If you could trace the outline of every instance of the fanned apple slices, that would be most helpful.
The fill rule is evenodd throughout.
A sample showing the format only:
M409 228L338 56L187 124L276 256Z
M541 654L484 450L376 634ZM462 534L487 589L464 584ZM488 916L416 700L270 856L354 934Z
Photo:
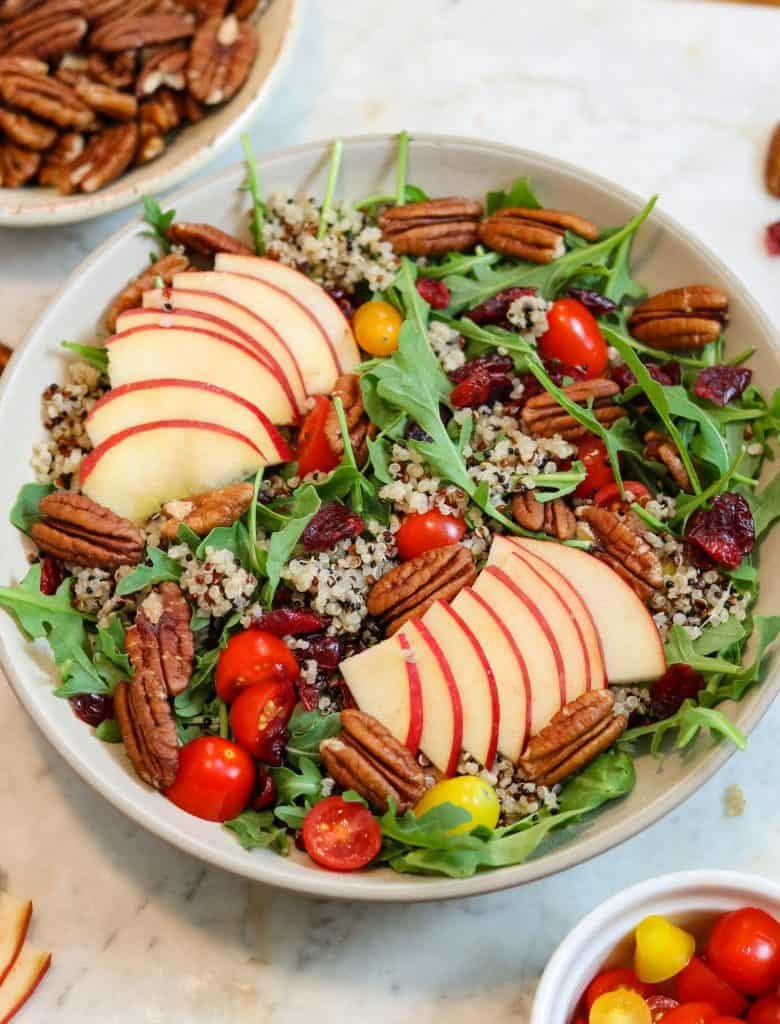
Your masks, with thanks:
M32 913L32 901L18 899L7 893L0 893L0 1024L7 1024L34 992L51 964L51 954L30 948L25 942Z

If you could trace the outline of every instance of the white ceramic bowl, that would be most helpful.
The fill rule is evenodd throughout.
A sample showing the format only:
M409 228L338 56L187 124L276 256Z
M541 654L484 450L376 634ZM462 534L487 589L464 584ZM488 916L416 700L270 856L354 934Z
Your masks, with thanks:
M121 749L94 740L64 702L52 697L53 677L49 656L23 639L10 616L0 612L0 659L14 690L48 739L91 786L143 826L196 856L241 875L276 885L331 897L395 901L441 899L507 888L556 873L610 848L647 827L695 791L728 759L733 749L704 737L682 757L671 753L661 768L649 756L639 759L637 788L627 800L612 804L587 824L558 835L543 855L525 864L485 873L466 881L399 875L387 870L340 875L321 870L297 852L285 859L265 850L247 854L224 829L186 815L136 779ZM0 510L10 508L21 484L31 479L29 451L42 434L39 418L39 393L52 381L62 378L64 356L59 340L86 341L94 337L102 312L115 294L148 260L148 241L136 220L110 239L77 270L35 326L0 381L0 437L7 439L0 455ZM643 205L641 199L581 169L528 151L470 140L416 135L410 150L410 179L431 193L481 196L521 174L529 175L550 207L579 210L605 226L623 223ZM770 326L745 289L718 259L664 214L655 212L636 240L635 263L641 278L652 290L702 280L722 287L730 294L733 345L741 349L748 339L759 348L752 362L766 391L780 383L780 357ZM171 198L181 220L210 221L246 237L248 198L240 189L245 169L238 165ZM396 141L392 136L366 137L346 140L339 194L357 198L393 187ZM323 195L330 143L314 143L263 157L260 162L261 180L267 192L286 185ZM27 568L19 536L0 511L0 582L21 577ZM776 674L737 706L724 708L749 734L777 692L780 677ZM780 574L763 573L760 609L780 608ZM780 533L775 534L762 551L764 567L780 556Z
M667 916L703 939L716 916L746 906L759 907L780 919L780 886L755 875L721 871L697 871L660 876L618 893L587 916L567 935L551 959L542 977L533 1006L530 1024L570 1024L575 1010L589 982L605 966L630 966L633 928L645 917L652 914Z
M144 194L159 194L191 176L234 140L251 122L270 95L292 52L302 16L300 0L273 0L268 8L256 22L260 45L257 58L245 84L233 99L219 108L212 109L199 123L187 126L177 133L166 151L158 158L125 174L102 190L92 194L61 195L54 189L35 186L15 189L0 189L0 225L12 227L28 227L85 221L132 204Z

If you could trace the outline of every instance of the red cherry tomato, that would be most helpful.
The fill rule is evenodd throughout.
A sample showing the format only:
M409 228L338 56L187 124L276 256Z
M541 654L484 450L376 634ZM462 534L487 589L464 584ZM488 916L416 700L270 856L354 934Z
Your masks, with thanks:
M780 922L764 911L754 908L744 908L722 916L715 924L707 946L707 959L711 968L725 981L739 991L749 995L764 995L777 988L780 978Z
M600 507L611 508L627 503L621 498L620 489L618 482L614 481L599 488L593 496L594 503ZM651 497L649 489L641 482L630 480L623 480L626 501L634 501L644 506Z
M329 443L325 430L325 425L331 406L330 400L325 395L319 395L314 398L315 405L304 420L299 431L296 452L299 476L304 476L315 471L328 472L338 464L339 459Z
M253 792L255 780L255 766L249 755L238 745L220 737L206 736L195 739L180 749L177 778L165 795L181 809L197 817L212 821L227 821L242 813L247 807Z
M315 804L304 817L302 834L304 846L311 859L322 866L334 871L352 871L363 867L375 857L381 846L381 832L379 826L371 813L362 803L345 801L341 796L332 796Z
M665 1015L671 1010L676 1008L680 1005L677 1000L665 995L660 994L651 996L646 1000L652 1016L653 1024L657 1024L664 1019Z
M721 1015L739 1017L747 1007L747 1000L729 984L721 979L710 966L698 957L693 957L687 966L676 976L675 983L677 998L683 1003L701 1001L713 1003Z
M578 458L584 465L586 472L586 477L577 487L574 493L577 497L586 498L591 496L600 489L614 482L614 476L604 443L595 437L581 442L578 446Z
M236 634L228 640L227 646L220 652L217 663L215 678L217 694L225 703L232 703L241 689L262 683L281 680L291 682L299 675L299 665L294 655L280 638L261 629L251 628Z
M230 726L238 744L260 761L277 766L281 764L283 746L287 738L287 726L296 703L296 697L291 682L285 678L243 688L235 699L230 712Z
M744 1019L732 1016L718 1016L713 1018L710 1024L744 1024Z
M457 543L464 535L466 528L464 520L455 516L446 515L434 509L426 513L414 513L406 516L395 536L399 554L403 561L410 560L429 550Z
M717 1008L709 1002L693 1002L680 1005L670 1010L661 1017L662 1024L712 1024L713 1020L717 1015Z
M747 1015L746 1020L749 1024L780 1024L780 996L776 995L767 995L754 1003Z
M586 379L598 378L603 374L608 364L608 353L606 343L595 318L581 302L572 298L563 298L554 302L548 313L548 330L538 340L538 351L545 360L556 360L570 366L583 367L586 373Z
M586 1007L589 1012L598 998L607 993L622 989L630 989L646 999L656 993L656 986L641 982L633 970L618 968L604 971L593 980L586 991L585 997Z

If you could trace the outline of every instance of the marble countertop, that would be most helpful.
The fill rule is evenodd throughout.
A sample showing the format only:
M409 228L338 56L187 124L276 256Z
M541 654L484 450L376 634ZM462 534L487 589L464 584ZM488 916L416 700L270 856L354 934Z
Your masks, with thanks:
M683 808L619 849L554 879L515 891L439 905L391 906L340 904L276 892L206 867L138 829L84 785L44 741L5 686L0 685L3 736L0 769L0 887L35 899L32 939L54 953L54 968L19 1020L21 1024L169 1024L297 1024L314 1016L318 1020L465 1024L478 1014L498 1023L527 1020L536 981L557 942L579 917L617 889L661 872L694 867L736 867L780 879L780 816L776 795L776 737L780 729L780 706L769 713L750 741L748 753L736 757ZM771 314L780 315L779 266L763 252L764 224L780 217L780 205L764 194L759 180L763 144L777 117L777 41L780 13L770 8L635 0L426 0L309 2L302 36L288 72L251 132L257 152L319 137L400 129L456 133L515 143L578 162L644 194L660 191L664 207L706 241L739 273ZM124 212L87 225L25 231L0 230L0 339L16 345L70 271L132 214ZM747 802L741 817L727 816L726 790L739 785ZM215 166L240 159L235 146Z

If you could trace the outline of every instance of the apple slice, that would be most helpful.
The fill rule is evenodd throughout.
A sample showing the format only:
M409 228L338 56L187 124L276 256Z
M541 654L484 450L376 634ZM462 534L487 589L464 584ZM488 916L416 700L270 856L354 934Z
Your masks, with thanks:
M452 603L452 608L477 636L489 663L496 685L499 703L499 720L497 748L505 756L515 762L520 758L529 738L531 699L530 681L525 659L509 627L485 599L471 588L463 588Z
M502 562L514 545L537 556L560 572L578 592L593 618L600 638L607 679L610 684L624 684L657 680L665 671L666 663L660 634L647 608L628 585L606 564L584 551L561 544L526 538L512 538L496 537L488 562Z
M264 281L244 275L202 271L178 274L174 278L174 288L184 288L216 293L244 306L272 324L285 341L299 364L306 389L309 394L330 394L340 371L340 366L328 336L320 324L300 302L287 292Z
M0 985L11 970L24 943L32 913L32 902L28 900L20 900L7 893L0 893Z
M422 729L422 691L418 667L411 657L411 647L403 635L396 635L341 662L339 669L359 709L371 715L383 724L407 749L416 754L419 748Z
M0 986L0 1024L7 1024L31 996L50 967L52 954L31 949L25 945L18 955L11 969Z
M499 701L497 685L490 663L475 632L447 602L438 599L424 615L422 621L436 642L452 671L461 702L463 715L463 747L483 766L491 769L496 755L499 726Z
M422 696L422 731L419 744L420 749L433 764L447 777L454 775L462 749L463 727L463 716L460 698L451 668L435 638L421 620L409 620L399 632L411 648L408 655L415 663L419 674Z
M154 421L187 419L195 409L200 420L231 429L246 438L260 450L270 465L291 460L293 456L283 437L260 409L236 395L210 384L176 379L162 379L136 382L112 389L97 402L86 418L85 427L94 448L116 433Z
M235 431L210 423L191 420L169 420L149 423L125 430L108 438L85 458L80 468L80 487L88 497L137 523L144 521L166 502L204 492L254 475L259 468L267 464L262 452L253 444Z
M175 288L168 287L143 293L143 307L205 315L231 327L243 337L250 339L266 361L277 366L280 372L284 376L293 392L299 412L304 413L306 405L306 392L300 368L284 339L268 322L243 306L223 296L205 291L191 290L185 287Z
M195 311L183 310L166 311L150 308L129 309L117 318L116 333L123 333L136 327L153 327L208 330L234 341L262 360L285 393L290 409L300 411L297 398L284 373L276 361L268 356L267 352L248 335L215 317Z
M152 326L136 328L110 337L106 342L109 358L109 374L112 386L117 387L141 381L171 378L210 383L229 391L259 407L273 423L288 424L297 421L297 410L291 406L287 396L265 363L239 344L212 331Z
M325 289L301 272L278 261L259 257L221 253L215 257L215 270L246 275L263 280L286 291L304 305L322 326L330 339L342 373L351 372L360 361L360 355L349 323L338 306Z

